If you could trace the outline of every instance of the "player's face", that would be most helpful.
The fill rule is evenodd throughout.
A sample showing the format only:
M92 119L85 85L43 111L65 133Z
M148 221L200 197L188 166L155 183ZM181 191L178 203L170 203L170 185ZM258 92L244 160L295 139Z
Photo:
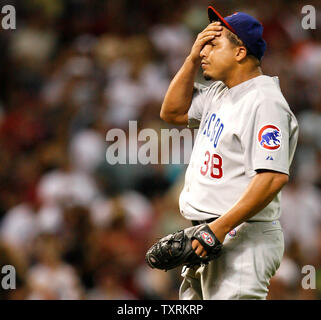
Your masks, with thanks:
M202 58L201 65L203 71L203 75L206 80L220 80L224 82L232 75L233 70L237 64L237 62L235 59L235 47L226 36L228 31L224 26L221 36L215 38L207 43L203 48L200 53L200 57Z

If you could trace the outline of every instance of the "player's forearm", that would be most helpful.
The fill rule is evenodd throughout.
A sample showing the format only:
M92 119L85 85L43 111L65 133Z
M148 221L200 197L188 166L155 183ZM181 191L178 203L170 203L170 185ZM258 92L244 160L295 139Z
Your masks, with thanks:
M228 232L243 222L248 220L268 205L287 182L289 177L285 174L270 172L264 172L258 174L254 177L246 190L238 202L225 214L210 224L212 230L217 235L218 239L223 239Z
M194 79L199 68L199 62L187 57L183 65L171 82L166 94L161 108L160 117L164 120L171 123L180 124L187 124L187 113L190 107L192 100L193 93Z

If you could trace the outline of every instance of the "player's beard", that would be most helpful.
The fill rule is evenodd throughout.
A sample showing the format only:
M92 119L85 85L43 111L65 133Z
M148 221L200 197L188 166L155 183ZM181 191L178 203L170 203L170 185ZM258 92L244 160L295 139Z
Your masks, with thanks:
M213 80L213 78L208 74L204 71L203 74L204 79L207 81Z
M213 80L212 79L212 77L207 74L203 74L204 79L207 81Z

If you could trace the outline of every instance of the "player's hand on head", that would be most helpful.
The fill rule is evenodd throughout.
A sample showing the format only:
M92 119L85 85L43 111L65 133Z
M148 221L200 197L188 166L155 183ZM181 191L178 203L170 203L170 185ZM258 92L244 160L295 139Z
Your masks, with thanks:
M192 242L192 247L195 252L198 256L205 257L207 254L206 250L203 247L198 240L194 239Z
M190 57L194 62L199 63L201 62L200 53L206 43L212 40L216 37L220 36L223 30L223 28L220 24L220 22L215 22L210 24L209 24L203 31L199 33L193 45L190 53Z

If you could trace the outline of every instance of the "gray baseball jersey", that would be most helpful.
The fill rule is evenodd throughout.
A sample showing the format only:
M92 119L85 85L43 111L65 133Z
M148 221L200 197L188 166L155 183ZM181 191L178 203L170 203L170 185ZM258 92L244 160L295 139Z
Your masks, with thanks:
M202 220L225 214L240 198L258 169L266 169L289 174L289 167L293 159L298 137L298 125L296 120L280 90L278 78L262 75L251 79L229 89L223 82L217 81L208 87L195 83L192 103L188 113L190 127L199 122L199 128L185 177L185 184L179 200L181 214L186 218L192 220ZM268 206L249 220L256 221L272 221L280 217L280 200L281 194L279 193Z

